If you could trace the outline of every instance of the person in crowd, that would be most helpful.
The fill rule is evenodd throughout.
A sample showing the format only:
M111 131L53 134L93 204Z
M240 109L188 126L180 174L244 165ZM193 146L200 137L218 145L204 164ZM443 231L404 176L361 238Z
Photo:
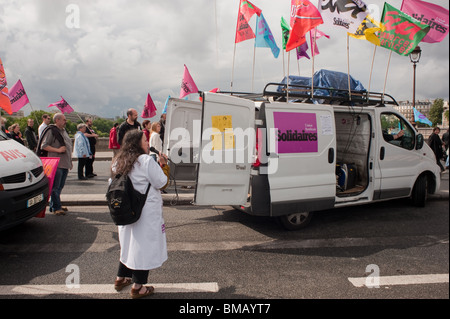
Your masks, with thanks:
M161 114L160 120L159 122L161 127L160 132L160 136L163 146L164 141L165 131L166 115L166 113L162 113L164 114Z
M167 247L164 221L162 211L163 204L160 190L168 185L169 168L166 157L162 156L158 164L147 154L148 142L142 130L130 130L125 136L120 150L112 162L111 171L115 174L127 174L136 190L144 194L149 184L151 185L141 216L135 223L123 226L118 226L118 230L120 246L120 262L114 286L118 292L128 285L132 284L130 295L134 299L144 297L154 293L154 287L145 285L148 280L149 270L161 267L167 259Z
M50 211L57 215L64 215L67 210L67 207L62 207L61 204L60 195L63 189L69 170L73 167L71 159L72 149L72 142L65 128L66 124L66 119L63 113L56 113L53 117L54 124L50 126L42 137L42 143L41 148L48 152L48 157L59 157L60 159L55 175L50 200Z
M443 146L444 144L439 136L440 131L440 127L436 127L433 129L433 133L429 136L428 143L430 147L433 151L435 155L437 164L440 168L442 172L445 170L441 162L441 160L443 157Z
M152 125L151 121L147 120L144 120L142 123L143 130L145 135L146 135L148 142L150 139L151 123Z
M114 158L117 154L120 148L120 146L118 142L118 135L117 128L119 124L116 122L111 129L109 135L109 141L108 148L113 150L113 156Z
M20 131L20 127L18 123L15 123L8 128L8 129L10 133L11 138L23 145L25 145L23 140L22 139L22 135Z
M10 137L10 133L9 132L6 128L6 125L7 119L3 117L0 117L0 127L1 125L0 129L9 137Z
M159 122L153 122L151 126L150 139L149 143L149 147L154 147L157 151L162 152L162 142L160 136L160 134L161 126ZM150 151L150 156L157 162L159 157L157 153L153 152Z
M95 149L97 138L98 138L98 134L96 134L93 128L93 121L91 118L87 118L86 121L86 130L84 134L88 139L90 146L91 156L87 159L85 169L85 176L88 178L92 178L96 176L98 175L94 173L93 166L95 159L96 147Z
M38 128L38 138L40 138L42 134L42 133L47 126L51 123L51 119L50 115L46 114L43 114L42 117L42 122Z
M78 158L78 180L86 180L89 179L85 176L83 176L83 171L89 159L92 155L88 138L85 136L87 124L81 123L77 125L77 132L75 135L73 151L73 157Z
M443 144L444 142L445 151L447 151L449 147L449 129L447 129L447 131L443 134L442 138Z
M35 132L33 127L34 125L34 120L30 118L27 121L27 128L26 128L24 133L27 141L28 148L33 151L35 152L37 147L37 137L36 132Z
M142 130L141 124L137 121L138 114L136 110L132 108L131 108L127 110L127 119L119 126L118 135L118 141L119 145L122 145L122 142L126 132L130 130L135 129Z

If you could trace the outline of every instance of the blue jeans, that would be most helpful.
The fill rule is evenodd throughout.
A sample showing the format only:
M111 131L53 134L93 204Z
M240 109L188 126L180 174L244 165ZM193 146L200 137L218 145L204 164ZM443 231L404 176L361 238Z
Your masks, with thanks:
M65 184L66 179L68 174L68 169L58 168L57 167L57 171L56 171L52 189L50 202L49 207L50 205L50 209L51 213L52 211L61 210L61 206L60 195Z

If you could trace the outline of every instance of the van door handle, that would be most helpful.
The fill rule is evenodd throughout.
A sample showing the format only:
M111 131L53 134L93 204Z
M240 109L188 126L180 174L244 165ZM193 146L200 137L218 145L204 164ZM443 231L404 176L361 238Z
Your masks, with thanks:
M328 154L328 161L331 165L334 161L334 148L330 148Z
M380 152L380 160L384 160L385 154L385 147L381 147Z

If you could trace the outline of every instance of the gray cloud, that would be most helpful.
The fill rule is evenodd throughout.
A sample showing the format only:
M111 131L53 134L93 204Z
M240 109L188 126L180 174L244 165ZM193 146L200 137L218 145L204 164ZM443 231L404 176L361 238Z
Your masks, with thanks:
M42 109L62 96L78 111L113 117L130 107L141 109L149 92L160 112L169 93L173 97L178 97L184 63L188 66L191 74L200 90L209 90L217 86L226 91L230 89L238 0L182 0L161 1L139 0L128 1L120 0L60 0L3 0L0 9L0 53L10 87L21 78L34 109ZM448 78L449 74L448 35L442 43L433 44L421 43L423 54L417 69L417 98L449 98ZM320 55L316 56L314 67L316 71L322 68L347 72L346 34L342 31L318 27L330 35L331 39L321 38L318 42ZM392 53L386 92L400 100L412 98L412 65L408 58ZM255 79L253 85L256 91L260 91L267 82L281 81L283 74L283 62L282 55L276 60L268 48L257 48L255 55ZM368 87L374 46L368 42L350 38L350 74ZM234 91L250 91L252 86L253 41L246 41L236 45L234 73ZM282 15L288 20L290 0L254 0L253 3L261 8L279 46L281 46L280 20ZM379 47L375 57L371 86L371 90L381 92L383 89L389 51ZM298 62L291 56L290 73L296 75L311 76L312 64L310 60L302 59ZM69 15L65 8L70 4L78 5L80 12L80 28L68 28L65 23ZM384 1L374 0L365 2L382 7ZM400 9L401 0L391 0L391 4ZM434 0L428 0L448 8L449 4ZM253 27L255 23L254 17L250 23ZM287 53L284 60L287 66Z

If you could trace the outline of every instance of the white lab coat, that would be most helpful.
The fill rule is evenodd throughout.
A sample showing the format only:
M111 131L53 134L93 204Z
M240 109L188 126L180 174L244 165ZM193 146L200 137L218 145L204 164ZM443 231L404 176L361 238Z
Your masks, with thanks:
M167 249L165 229L165 225L162 213L163 204L160 190L167 182L167 178L158 164L148 155L144 154L139 157L129 175L135 189L144 194L150 181L151 185L140 219L136 222L132 224L118 227L120 245L121 249L120 254L120 261L130 269L137 270L148 270L160 267L167 259Z

